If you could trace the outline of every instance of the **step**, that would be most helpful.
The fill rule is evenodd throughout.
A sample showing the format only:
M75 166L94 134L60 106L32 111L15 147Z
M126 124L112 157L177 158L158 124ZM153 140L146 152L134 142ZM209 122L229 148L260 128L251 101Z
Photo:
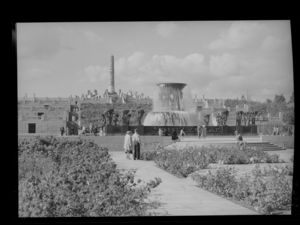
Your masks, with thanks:
M264 151L278 151L285 150L285 148L280 147L276 145L272 144L268 142L261 142L259 143L248 143L249 146L254 146L263 148Z

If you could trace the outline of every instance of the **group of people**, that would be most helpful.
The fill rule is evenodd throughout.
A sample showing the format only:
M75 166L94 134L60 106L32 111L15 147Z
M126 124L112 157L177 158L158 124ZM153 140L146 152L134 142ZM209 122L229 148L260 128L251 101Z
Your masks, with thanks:
M132 131L127 131L124 140L124 149L127 159L139 160L140 158L140 151L141 141L140 136L138 133L137 129L135 129L133 134Z
M275 135L280 135L279 127L278 126L274 126L273 129L273 130L272 134Z

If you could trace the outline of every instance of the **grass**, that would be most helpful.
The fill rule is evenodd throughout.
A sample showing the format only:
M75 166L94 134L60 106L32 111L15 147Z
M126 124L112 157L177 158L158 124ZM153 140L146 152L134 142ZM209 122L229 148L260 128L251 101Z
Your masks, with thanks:
M97 144L102 147L106 147L111 151L123 151L124 140L124 136L117 135L119 136L93 136L85 137L83 138L88 138L94 140L96 144ZM141 143L142 141L141 147L141 151L147 151L154 150L157 145L165 146L169 144L171 144L171 137L161 136L163 137L157 136L141 136Z

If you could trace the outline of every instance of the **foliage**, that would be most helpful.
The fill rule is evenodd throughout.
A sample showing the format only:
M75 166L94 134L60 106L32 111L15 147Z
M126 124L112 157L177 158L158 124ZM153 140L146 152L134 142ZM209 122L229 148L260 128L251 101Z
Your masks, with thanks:
M51 137L42 138L40 137L30 140L19 140L19 216L24 217L54 217L71 216L75 217L80 216L128 216L145 215L151 204L144 202L151 190L161 182L158 178L145 185L139 186L134 181L134 172L121 173L116 169L116 165L112 160L106 148L102 148L90 141L81 139L67 140Z
M242 151L238 149L237 145L231 146L212 146L191 147L184 149L168 149L168 150L160 148L156 150L146 151L141 152L141 159L146 160L154 160L157 165L163 169L177 176L181 177L185 177L197 170L207 168L209 163L234 164L264 163L279 163L279 155L271 155L259 149L251 147L246 147L246 149Z
M142 151L140 154L140 159L143 160L149 161L150 160L154 160L154 159L157 155L157 151L153 150L155 151Z
M143 147L143 151L141 151L140 156L141 160L145 160L149 161L150 160L154 160L158 155L158 151L163 150L163 146L159 143L151 143L146 146L145 147L145 143L142 144L144 144Z
M274 103L278 104L282 104L286 102L285 98L283 94L279 95L275 95L274 99Z
M192 174L192 178L197 182L200 187L226 197L230 197L243 202L253 207L261 213L269 214L277 210L283 210L290 209L292 190L292 182L290 170L289 168L284 168L280 169L276 167L263 170L258 166L252 170L252 176L247 174L239 178L236 177L234 169L230 167L222 168L217 169L214 173L210 171L206 174Z
M285 124L290 124L290 125L294 124L295 116L294 107L290 107L292 108L288 108L283 114L283 122L287 123Z
M180 177L186 177L191 173L199 169L202 169L207 167L209 163L209 160L208 155L203 152L199 151L194 151L193 149L189 149L187 150L182 151L174 150L167 150L159 151L158 150L157 155L154 159L155 163L160 167L171 173Z

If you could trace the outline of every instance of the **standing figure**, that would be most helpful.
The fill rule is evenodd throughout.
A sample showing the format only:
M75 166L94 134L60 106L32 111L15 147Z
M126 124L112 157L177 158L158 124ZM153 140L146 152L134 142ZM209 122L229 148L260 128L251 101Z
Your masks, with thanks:
M236 129L234 133L235 135L236 138L238 135L238 131Z
M126 156L127 159L130 159L132 154L132 147L133 147L132 143L132 139L131 135L132 133L131 131L127 131L124 139L124 149Z
M273 128L272 135L275 135L276 134L276 130L275 125Z
M161 128L159 128L158 131L158 135L161 136L163 135L163 132Z
M65 131L64 128L65 127L62 127L60 128L61 136L63 136Z
M103 129L101 127L99 131L99 136L103 136Z
M139 160L140 158L140 147L141 143L140 136L137 131L137 128L136 130L135 128L134 133L132 137L133 147L133 159L136 160L136 159Z
M172 137L171 138L174 143L178 140L178 136L176 131L175 130L172 134Z
M239 150L244 150L245 148L246 143L243 141L243 138L241 134L238 134L237 138L237 142Z
M183 141L185 134L183 127L180 131L180 132L179 136L181 141Z
M102 135L105 136L106 136L106 126L102 127Z
M202 133L201 135L204 139L206 136L206 126L204 124L202 127Z
M200 123L197 127L197 134L199 139L201 136L201 129L202 131Z
M89 125L89 133L92 134L93 128L93 124L91 122Z

